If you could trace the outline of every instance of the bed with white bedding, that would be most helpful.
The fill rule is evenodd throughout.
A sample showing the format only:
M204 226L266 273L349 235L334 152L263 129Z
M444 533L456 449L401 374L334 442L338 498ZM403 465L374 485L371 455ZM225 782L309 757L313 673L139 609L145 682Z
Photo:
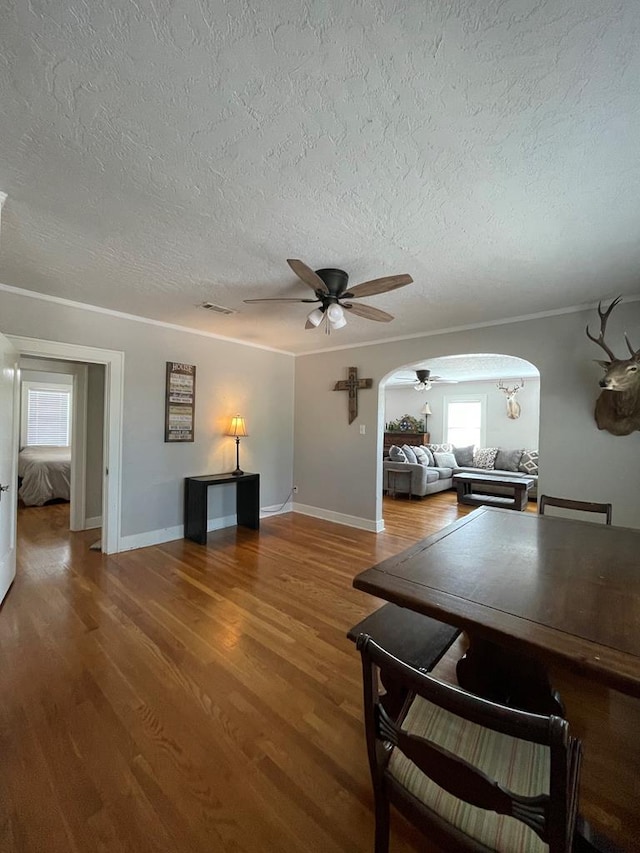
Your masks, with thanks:
M48 501L56 498L70 500L70 475L71 453L70 447L39 446L25 447L19 454L18 465L18 475L21 480L21 485L18 493L26 506L42 506Z

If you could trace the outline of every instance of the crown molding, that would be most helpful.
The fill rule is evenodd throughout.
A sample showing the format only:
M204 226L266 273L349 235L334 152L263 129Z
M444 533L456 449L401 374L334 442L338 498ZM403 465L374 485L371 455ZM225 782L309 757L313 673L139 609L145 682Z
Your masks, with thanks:
M117 318L146 324L236 344L246 347L268 351L295 357L295 353L261 344L251 343L242 340L205 331L131 314L86 303L79 302L60 297L0 283L0 292L5 292L24 297L36 299L62 305L66 307L89 311Z

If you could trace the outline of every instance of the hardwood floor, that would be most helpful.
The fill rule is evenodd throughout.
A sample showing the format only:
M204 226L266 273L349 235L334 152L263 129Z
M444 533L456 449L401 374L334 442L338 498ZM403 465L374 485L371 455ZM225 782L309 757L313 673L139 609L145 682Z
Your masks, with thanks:
M184 540L109 557L88 550L97 532L68 533L68 505L19 510L19 574L0 612L0 738L3 771L0 778L0 849L6 853L88 851L191 853L225 851L370 851L374 848L371 796L360 712L361 692L359 659L345 632L380 602L351 588L353 575L470 511L457 505L451 492L419 501L385 500L386 532L376 535L291 513L263 520L260 533L235 527L211 533L206 548ZM587 739L582 808L629 850L639 850L640 824L637 814L640 704L561 673L554 680L564 694L573 728ZM393 853L434 850L396 814L392 822ZM449 654L438 667L441 677L452 678L456 654Z

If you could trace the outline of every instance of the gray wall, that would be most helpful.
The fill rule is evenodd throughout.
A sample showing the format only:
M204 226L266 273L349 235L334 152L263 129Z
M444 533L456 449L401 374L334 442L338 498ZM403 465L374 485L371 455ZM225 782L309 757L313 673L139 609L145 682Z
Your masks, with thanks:
M246 418L250 435L241 442L241 464L244 470L261 473L261 506L275 506L286 500L292 484L294 358L290 356L207 337L7 293L0 293L0 333L125 351L122 507L122 536L126 536L180 526L183 520L183 477L231 470L235 467L235 442L223 434L228 418L240 411ZM173 360L197 365L195 442L172 445L164 443L165 363ZM224 518L235 514L235 491L218 487L210 490L210 518Z
M538 379L527 379L516 397L521 406L521 416L515 420L507 418L506 395L496 387L497 382L464 382L448 385L435 384L429 392L417 392L411 388L388 387L385 392L385 422L396 420L406 413L421 419L425 417L419 413L427 400L433 413L428 418L427 425L432 443L444 442L445 398L460 395L484 395L486 399L486 431L485 446L512 449L520 448L537 449L539 433L539 401L540 383ZM504 381L512 387L515 380Z
M86 519L95 519L101 517L102 512L104 420L105 365L89 364L87 379L87 411L85 508Z
M465 331L297 357L296 376L294 478L299 487L298 500L303 504L375 521L382 518L380 464L384 415L384 394L377 385L396 369L429 358L460 353L498 353L521 357L535 365L540 373L540 492L613 503L615 524L640 527L640 432L620 438L598 430L592 414L602 371L593 361L601 356L600 350L585 337L585 325L598 319L592 310ZM622 358L626 353L622 331L628 329L632 342L640 343L640 302L624 302L624 310L611 316L606 340ZM345 378L348 366L357 366L361 378L373 377L374 388L359 392L359 415L352 425L348 425L346 393L332 391L335 380ZM359 433L361 423L367 429L364 436Z

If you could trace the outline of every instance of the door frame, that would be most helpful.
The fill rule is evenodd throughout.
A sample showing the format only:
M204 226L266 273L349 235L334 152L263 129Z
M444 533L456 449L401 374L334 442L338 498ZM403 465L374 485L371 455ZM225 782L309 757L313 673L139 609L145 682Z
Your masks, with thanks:
M104 456L102 524L102 551L107 554L118 553L120 549L121 512L122 448L124 384L124 352L109 350L74 344L10 335L5 335L21 355L101 364L105 366Z

